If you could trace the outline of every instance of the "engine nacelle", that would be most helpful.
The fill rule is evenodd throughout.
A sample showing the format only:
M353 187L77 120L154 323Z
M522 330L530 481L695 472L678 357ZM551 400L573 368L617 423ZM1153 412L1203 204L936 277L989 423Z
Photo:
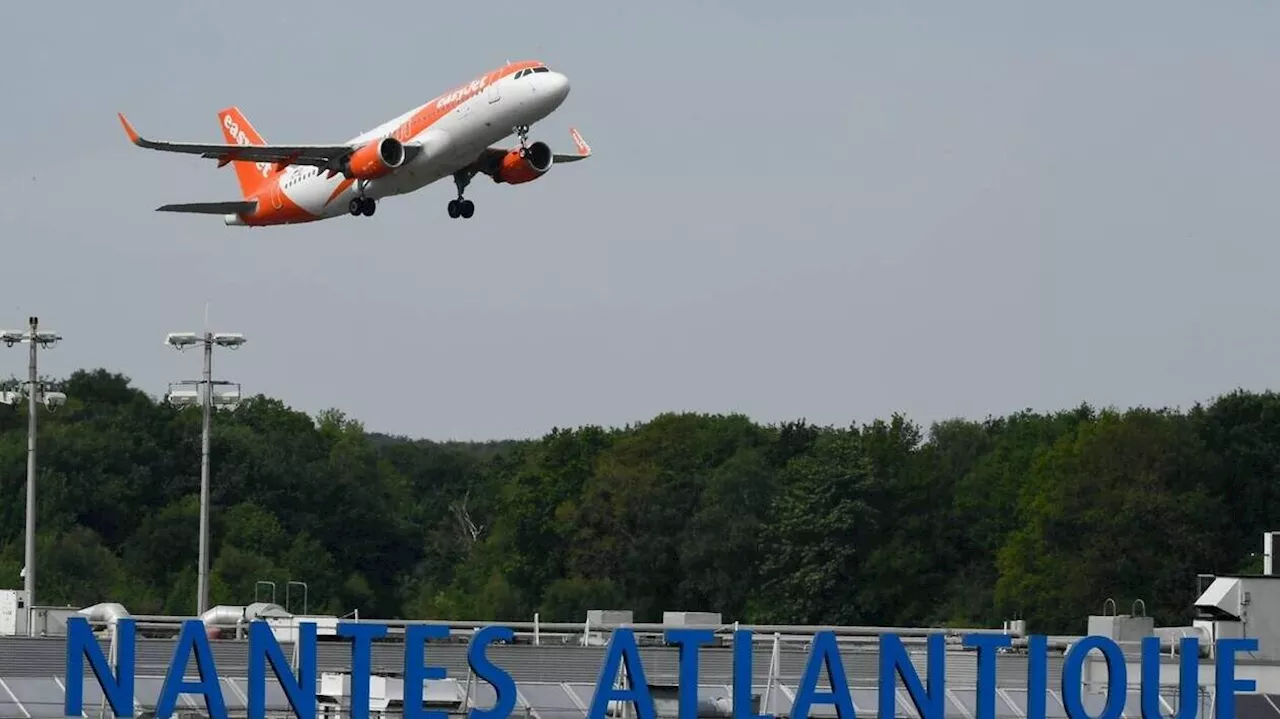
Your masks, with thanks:
M550 169L553 163L553 153L546 143L540 141L529 144L525 149L527 154L521 158L519 148L513 149L503 156L498 166L493 173L493 178L497 183L519 184L531 181L541 176Z
M393 137L385 137L377 141L369 143L361 147L349 156L344 163L344 174L360 180L371 180L387 175L402 164L405 158L405 151L402 143Z

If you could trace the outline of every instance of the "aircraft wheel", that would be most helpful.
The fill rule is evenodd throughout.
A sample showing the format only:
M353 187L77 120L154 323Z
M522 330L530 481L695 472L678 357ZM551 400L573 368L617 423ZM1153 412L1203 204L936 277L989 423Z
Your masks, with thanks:
M457 199L449 201L448 206L448 213L451 218L458 218L460 215L460 203Z
M357 197L352 199L349 204L349 211L352 216L359 216L362 212L363 208L361 198Z
M366 198L362 198L362 204L361 211L364 216L369 217L374 215L377 206L376 201L372 198Z
M474 203L470 200L464 200L460 202L459 212L462 218L471 218L474 213Z

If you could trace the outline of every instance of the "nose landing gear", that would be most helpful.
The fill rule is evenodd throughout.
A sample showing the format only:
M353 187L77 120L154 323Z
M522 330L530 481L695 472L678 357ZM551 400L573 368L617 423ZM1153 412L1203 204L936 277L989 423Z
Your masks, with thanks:
M513 128L513 132L519 137L519 155L522 159L527 156L528 150L526 146L530 129L529 125L518 125Z
M473 216L475 208L473 202L464 198L463 194L466 187L471 181L473 173L464 171L455 174L454 179L458 193L458 197L448 203L448 213L451 218L462 218L467 219Z

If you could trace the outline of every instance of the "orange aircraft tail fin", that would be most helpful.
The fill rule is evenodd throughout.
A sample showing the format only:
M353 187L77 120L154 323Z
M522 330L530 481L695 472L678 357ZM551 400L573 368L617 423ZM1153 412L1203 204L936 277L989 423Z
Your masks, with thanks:
M237 107L231 106L217 112L221 128L227 143L242 145L265 145L266 141ZM259 190L273 172L273 162L234 161L230 163L234 167L243 195L247 199Z

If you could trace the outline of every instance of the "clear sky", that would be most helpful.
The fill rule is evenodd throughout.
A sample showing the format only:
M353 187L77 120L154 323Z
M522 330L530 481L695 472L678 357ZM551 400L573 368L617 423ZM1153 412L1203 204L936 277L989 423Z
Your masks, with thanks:
M198 376L200 357L163 346L167 331L201 331L208 301L211 330L246 333L249 345L215 356L215 373L308 412L338 406L373 430L446 440L536 436L555 426L641 422L666 409L746 413L765 423L796 418L841 425L901 411L920 421L1094 405L1186 406L1238 387L1266 390L1280 374L1280 301L1276 289L1280 211L1280 4L1256 1L1002 2L767 2L740 0L661 2L160 2L13 3L6 10L0 97L4 97L1 326L20 328L31 313L67 338L42 363L50 373L105 366L158 396L170 381ZM569 124L580 127L596 156L515 188L477 178L467 192L478 208L469 222L447 217L451 182L383 203L376 216L258 230L224 227L220 218L153 212L162 203L239 199L234 173L207 160L132 148L114 114L124 110L141 133L163 139L221 142L215 111L236 103L270 142L340 142L506 61L540 58L572 80L569 100L531 136L570 151ZM22 352L0 348L0 375L25 371Z

